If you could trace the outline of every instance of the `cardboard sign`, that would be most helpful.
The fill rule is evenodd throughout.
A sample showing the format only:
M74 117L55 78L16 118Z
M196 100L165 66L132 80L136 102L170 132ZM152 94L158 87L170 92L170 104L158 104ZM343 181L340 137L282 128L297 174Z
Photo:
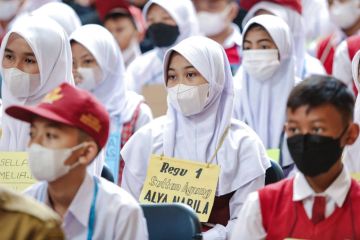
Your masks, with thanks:
M360 173L351 173L351 177L357 181L360 182Z
M274 161L278 163L280 162L280 149L267 149L267 155Z
M166 114L167 108L167 92L165 86L162 84L152 84L150 85L145 85L142 90L142 94L144 97L146 102L152 110L153 116L155 118L163 115Z
M216 188L220 171L220 167L217 165L184 160L180 160L173 158L155 155L152 155L150 160L146 179L139 199L140 203L167 203L180 202L188 205L194 209L198 216L201 222L207 222L211 212L214 202Z
M11 188L17 191L22 191L36 182L36 180L32 177L28 163L28 154L25 152L0 152L0 185L6 185Z

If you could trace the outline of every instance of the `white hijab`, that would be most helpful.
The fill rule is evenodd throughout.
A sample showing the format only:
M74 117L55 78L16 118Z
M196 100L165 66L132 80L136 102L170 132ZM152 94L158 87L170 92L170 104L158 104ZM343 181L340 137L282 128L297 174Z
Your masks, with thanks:
M14 104L21 105L37 105L45 95L60 84L64 82L74 83L72 75L72 59L71 50L68 38L65 32L60 25L48 17L34 16L27 16L16 22L13 27L6 35L3 40L0 51L1 62L4 56L4 51L11 33L16 33L24 38L34 52L39 67L40 75L40 85L33 95L26 98L18 99L12 95L4 81L2 87L3 111L9 106ZM2 121L2 135L0 143L0 151L24 151L28 142L29 128L27 124L3 114ZM2 78L4 79L2 68L1 69Z
M297 76L302 77L303 75L305 58L306 46L305 47L306 41L306 35L303 20L301 15L296 11L288 7L283 6L279 4L274 3L265 1L263 1L254 5L249 11L246 15L242 23L243 27L247 24L250 19L254 17L257 11L262 9L268 11L277 16L283 19L288 25L290 29L293 39L295 51L294 53L296 57L296 72Z
M344 156L345 162L345 164L348 168L351 173L356 173L360 172L360 160L359 162L360 154L360 136L359 136L354 144L345 148ZM360 85L359 81L360 81L358 73L360 58L360 51L358 51L354 57L352 63L352 71L354 82L358 90L360 90ZM358 124L360 125L360 93L357 97L355 105L354 114L354 121Z
M76 13L71 7L64 3L60 2L50 2L33 11L33 14L36 15L47 16L51 18L61 25L70 37L71 33L81 26L81 22L80 19Z
M70 39L75 41L84 46L94 57L101 68L103 79L92 92L107 109L112 119L118 118L120 124L130 121L139 103L143 101L143 97L132 92L126 91L126 84L124 79L125 69L124 63L119 46L110 32L102 26L94 24L89 24L81 27L71 34Z
M183 41L168 51L165 56L164 61L164 79L167 79L167 69L172 51L174 51L180 54L192 64L209 83L209 96L204 109L201 113L190 117L185 117L182 113L177 111L168 101L167 121L164 130L163 140L164 144L164 154L167 156L175 156L187 159L194 159L206 162L209 161L219 143L221 138L225 131L230 125L232 115L234 98L233 81L231 72L226 55L222 47L213 41L204 37L192 37ZM216 162L223 158L218 155L215 161Z
M271 78L261 81L252 79L242 66L235 77L235 81L238 81L241 86L237 93L234 114L237 119L245 121L260 137L266 148L278 148L280 143L280 139L285 121L286 104L288 95L294 86L296 81L295 72L295 60L293 52L291 33L288 26L281 18L271 15L261 15L251 19L246 25L244 29L244 36L251 25L256 23L264 27L273 40L278 49L280 57L280 65L278 69Z

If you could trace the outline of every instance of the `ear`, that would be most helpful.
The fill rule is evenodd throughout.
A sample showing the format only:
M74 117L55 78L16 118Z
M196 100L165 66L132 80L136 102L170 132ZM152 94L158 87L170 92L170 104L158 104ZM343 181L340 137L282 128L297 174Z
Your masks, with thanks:
M79 158L79 162L84 165L88 165L94 160L98 153L98 148L97 144L93 141L87 141L89 142L84 142L86 143L83 149L84 149L81 154Z
M360 129L358 124L356 123L352 123L349 125L348 132L348 133L345 139L345 144L343 145L352 145L357 139L358 138Z
M236 17L239 11L239 7L237 3L234 1L233 0L230 4L231 9L228 16L231 21L232 22Z

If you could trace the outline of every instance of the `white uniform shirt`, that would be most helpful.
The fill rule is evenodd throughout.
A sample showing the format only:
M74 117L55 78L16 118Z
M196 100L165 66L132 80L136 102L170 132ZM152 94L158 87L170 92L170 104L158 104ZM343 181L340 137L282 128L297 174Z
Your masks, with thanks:
M148 239L146 222L141 209L137 202L124 190L102 178L98 178L98 191L95 208L95 224L92 239L113 239L144 240ZM94 179L91 175L87 174L83 182L64 216L62 226L67 239L78 240L87 238L89 227L88 225L91 206L94 194ZM24 192L29 195L49 206L50 206L47 190L47 182L41 182L31 187Z
M342 208L351 185L351 178L345 167L344 167L341 173L331 185L322 193L315 193L314 191L308 183L303 174L297 173L294 179L293 194L293 201L302 201L306 214L310 220L312 216L312 209L315 196L326 196L326 203L325 218L329 217L334 211L336 207ZM246 239L250 240L261 239L265 239L267 235L263 226L258 192L253 192L248 197L238 217L237 221L234 225L231 239Z

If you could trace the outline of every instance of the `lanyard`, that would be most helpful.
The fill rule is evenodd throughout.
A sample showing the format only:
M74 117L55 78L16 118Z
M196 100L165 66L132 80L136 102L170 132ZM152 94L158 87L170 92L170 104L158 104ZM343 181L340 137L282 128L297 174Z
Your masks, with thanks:
M94 181L94 192L91 204L90 212L89 216L88 227L88 231L87 240L91 240L93 235L95 224L96 203L96 202L98 191L99 185L98 180L95 176L93 177Z
M89 217L88 224L88 229L87 240L91 240L93 235L95 224L96 203L96 202L99 186L99 181L95 176L93 177L94 181L94 192L91 204ZM45 203L46 189L48 188L44 188L41 199L39 199L40 202Z

